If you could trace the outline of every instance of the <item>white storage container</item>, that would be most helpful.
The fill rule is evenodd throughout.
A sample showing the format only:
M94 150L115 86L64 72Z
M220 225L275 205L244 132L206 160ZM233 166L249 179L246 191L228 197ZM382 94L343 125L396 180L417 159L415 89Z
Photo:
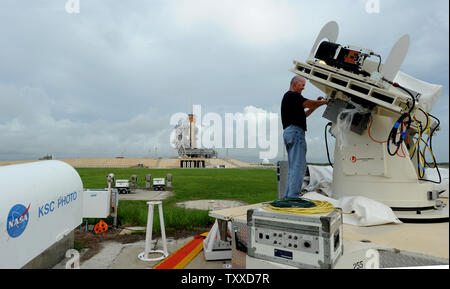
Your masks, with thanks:
M154 178L153 181L153 185L156 186L164 186L165 184L165 179L163 178Z
M83 218L106 218L110 215L111 202L111 198L109 190L85 190L83 193Z
M71 166L62 161L46 161L0 167L0 268L20 268L39 255L55 243L62 239L82 223L83 186L80 176Z

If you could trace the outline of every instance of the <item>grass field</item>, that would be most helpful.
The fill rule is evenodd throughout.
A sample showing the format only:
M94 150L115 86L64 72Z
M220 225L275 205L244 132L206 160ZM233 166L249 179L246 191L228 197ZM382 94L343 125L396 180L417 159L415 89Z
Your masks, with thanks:
M204 228L212 225L214 220L208 216L208 211L188 210L175 206L175 203L190 200L214 199L231 200L239 200L251 204L273 200L277 198L276 170L272 169L144 169L140 168L130 169L106 169L78 168L77 170L82 179L85 189L103 189L106 185L106 176L110 173L114 173L116 179L129 179L131 175L137 175L139 187L145 187L145 174L151 174L153 178L158 177L165 177L168 173L172 174L174 195L163 202L164 218L166 230L170 233L179 230L193 230L197 228ZM121 200L119 204L118 213L121 225L145 226L147 222L148 207L145 201L129 201ZM157 212L155 212L153 230L158 235L160 226Z

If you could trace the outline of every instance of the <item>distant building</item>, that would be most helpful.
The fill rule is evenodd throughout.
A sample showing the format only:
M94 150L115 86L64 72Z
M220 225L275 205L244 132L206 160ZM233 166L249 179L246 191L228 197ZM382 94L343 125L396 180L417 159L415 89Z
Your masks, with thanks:
M54 156L52 155L47 155L43 157L38 159L39 160L53 160L54 158Z
M214 149L196 148L196 137L197 129L195 123L195 118L193 114L189 114L189 118L184 121L175 127L176 136L174 142L177 151L180 158L203 158L207 159L212 158L217 158L218 154Z

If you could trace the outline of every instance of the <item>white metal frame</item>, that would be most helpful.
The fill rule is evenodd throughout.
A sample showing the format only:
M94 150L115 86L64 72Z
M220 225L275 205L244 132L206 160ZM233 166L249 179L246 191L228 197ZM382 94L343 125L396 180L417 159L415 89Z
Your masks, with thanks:
M146 235L145 250L138 255L138 258L143 261L157 261L162 260L168 257L167 242L165 232L164 220L163 216L162 201L153 201L151 202L146 202L149 206L147 226ZM154 205L159 205L159 212L161 231L163 247L163 250L152 250L152 239L153 219ZM162 256L157 258L149 258L149 254L156 253L162 254Z
M217 218L207 237L203 242L203 250L205 255L205 259L209 261L214 260L227 260L232 259L232 250L231 241L221 240L219 228L218 221ZM227 228L228 232L231 232L231 222L224 221L222 222L227 222ZM219 247L221 249L216 249Z

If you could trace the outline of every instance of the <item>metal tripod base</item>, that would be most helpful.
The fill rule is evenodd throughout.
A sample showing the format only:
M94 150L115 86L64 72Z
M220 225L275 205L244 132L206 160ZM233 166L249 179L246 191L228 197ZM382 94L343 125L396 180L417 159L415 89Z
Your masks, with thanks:
M163 214L162 201L152 201L147 203L149 206L147 224L146 237L145 244L145 248L144 252L140 253L138 256L139 259L143 261L158 261L164 259L168 257L167 243L166 239L164 221ZM153 218L154 206L158 204L159 210L159 215L160 219L161 231L163 250L152 250L152 236ZM163 255L158 258L147 258L152 253L158 253Z
M148 254L144 253L146 252L141 252L138 256L139 259L143 261L147 261L150 262L155 261L159 261L164 259L168 257L168 254L165 252L161 250L152 250L148 252ZM148 255L154 253L162 254L162 256L161 257L153 258L148 258Z

